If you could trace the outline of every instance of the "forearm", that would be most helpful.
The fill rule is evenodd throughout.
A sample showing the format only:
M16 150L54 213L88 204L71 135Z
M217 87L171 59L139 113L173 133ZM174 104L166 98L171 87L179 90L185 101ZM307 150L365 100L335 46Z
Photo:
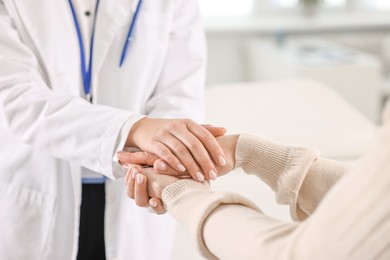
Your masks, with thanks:
M219 259L233 260L240 259L250 260L255 259L302 259L291 248L294 241L294 231L298 225L295 223L283 223L275 219L269 217L260 212L244 206L235 204L221 205L209 214L203 226L203 237L208 249Z
M127 120L135 120L137 116L129 112L112 108L90 104L76 97L61 94L51 90L27 85L14 85L6 89L4 87L0 92L0 104L2 112L2 128L18 137L20 141L45 152L55 157L83 166L112 177L112 161L117 140L120 129Z
M205 221L212 212L222 204L230 204L245 205L245 207L258 211L257 207L249 200L236 194L229 193L215 192L211 191L209 185L205 182L201 183L190 180L180 180L166 187L163 192L162 197L165 207L171 215L188 229L196 240L196 244L198 245L198 250L208 259L216 257L209 250L205 243L205 240L203 234L203 226Z
M344 174L346 172L352 168L349 164L344 163L326 159L318 159L313 163L308 172L305 178L299 191L297 204L297 213L298 219L302 220L309 215L313 214L322 200L328 192L333 186Z
M292 259L294 253L290 251L290 246L294 240L294 232L298 224L294 223L284 223L266 216L251 202L245 198L237 194L223 192L212 192L207 183L199 183L192 180L182 180L169 185L163 192L163 200L166 208L171 215L188 229L195 240L199 251L206 259L256 259L260 256L266 259Z

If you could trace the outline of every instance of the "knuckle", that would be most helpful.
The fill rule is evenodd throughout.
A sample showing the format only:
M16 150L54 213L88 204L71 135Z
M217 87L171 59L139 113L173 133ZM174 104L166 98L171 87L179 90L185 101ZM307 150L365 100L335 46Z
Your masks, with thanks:
M202 140L206 140L210 138L211 137L211 133L210 135L209 132L204 131L200 131L198 134L198 138Z
M170 152L163 152L165 153L161 153L161 158L168 162L169 164L174 163L175 163L176 159L175 161L175 156Z
M189 146L191 150L199 150L202 146L200 142L193 141L191 142L190 142Z
M141 152L143 157L146 158L147 158L152 155L147 151L143 151Z
M168 149L164 147L161 147L157 149L157 153L158 153L160 157L166 157L170 155L171 153Z
M169 121L166 126L167 129L170 130L179 128L180 124L180 122L176 120L172 120L174 121Z
M157 130L155 136L154 134L154 139L159 139L159 137L164 136L168 131L169 133L169 125L164 125L166 126L161 127Z
M188 124L190 124L194 122L192 120L188 118L186 118L182 119L183 123Z
M187 148L181 144L175 144L173 148L174 148L174 150L180 154L185 153L187 152Z

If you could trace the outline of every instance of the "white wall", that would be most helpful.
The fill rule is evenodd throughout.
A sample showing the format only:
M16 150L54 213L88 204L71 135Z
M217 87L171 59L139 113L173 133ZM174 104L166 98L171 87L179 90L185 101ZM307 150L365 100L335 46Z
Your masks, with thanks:
M328 82L327 80L322 81L327 84L333 84L337 89L346 82L350 85L336 90L354 105L359 110L374 122L379 124L382 109L387 95L385 97L385 88L390 89L390 21L388 27L378 26L378 28L372 27L352 28L349 30L344 28L340 31L335 27L317 32L312 28L307 31L293 31L285 34L286 41L297 39L302 39L315 37L333 41L356 51L367 54L378 60L378 64L383 68L378 69L377 78L372 80L372 85L369 81L366 88L362 91L353 88L354 78L343 78L337 85L337 78L329 78ZM258 57L248 57L248 43L258 40L267 41L274 43L278 40L278 33L273 32L274 28L269 29L262 27L258 30L252 28L246 31L242 30L209 30L207 33L207 39L209 56L207 82L207 86L211 87L216 84L228 82L232 82L257 80L261 77L253 77L253 62L248 62ZM370 100L369 101L362 97L362 93L369 93ZM268 64L266 60L261 64ZM376 93L365 92L366 90L371 91ZM363 68L360 73L365 73ZM373 71L367 71L367 75ZM350 89L344 92L343 89Z
M268 40L271 42L275 42L275 36L271 35L260 35L255 32L247 33L226 32L224 33L207 33L208 55L207 86L217 83L240 81L245 81L250 79L247 70L249 65L247 62L247 53L245 48L248 42L258 39ZM384 57L382 54L389 52L390 46L386 49L382 49L382 53L379 52L380 48L384 48L386 46L380 46L379 38L383 40L384 44L389 44L390 29L389 31L374 32L374 33L364 31L357 33L349 33L333 34L327 33L317 34L313 33L300 35L292 35L291 38L302 38L315 36L340 42L355 48L364 50L370 53L378 55L382 62L387 63L386 66L388 68L390 64L390 54L387 53L388 57Z

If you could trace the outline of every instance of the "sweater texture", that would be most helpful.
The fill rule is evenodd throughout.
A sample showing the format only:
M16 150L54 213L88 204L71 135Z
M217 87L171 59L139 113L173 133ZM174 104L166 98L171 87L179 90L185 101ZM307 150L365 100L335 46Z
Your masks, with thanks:
M207 183L199 183L192 180L180 180L166 187L163 192L163 200L169 213L189 229L201 253L208 259L287 259L291 260L334 259L390 259L390 125L385 125L380 131L378 142L369 153L352 166L344 163L321 158L318 150L308 147L283 145L267 139L245 134L239 136L236 151L236 168L242 168L246 174L255 175L271 187L276 194L277 203L290 205L290 212L294 222L281 222L265 215L259 208L246 198L233 193L212 191Z

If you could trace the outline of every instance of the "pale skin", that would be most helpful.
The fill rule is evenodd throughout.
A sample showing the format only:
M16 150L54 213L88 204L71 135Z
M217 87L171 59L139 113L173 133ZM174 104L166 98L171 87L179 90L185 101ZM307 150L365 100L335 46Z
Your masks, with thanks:
M187 173L178 171L171 167L156 155L146 152L138 152L134 153L122 153L117 155L123 164L128 165L128 168L125 179L125 183L127 187L127 194L130 198L134 199L136 204L141 207L146 207L150 206L157 214L162 214L166 212L161 201L162 197L162 191L169 185L183 178L190 178L191 176ZM235 153L238 137L238 135L218 136L216 140L226 156L226 166L217 166L218 176L222 176L234 169L235 161ZM139 165L149 165L150 167L145 168Z
M226 157L223 150L215 138L215 136L219 136L225 134L225 129L206 125L200 125L189 119L165 119L149 118L145 117L134 124L128 136L126 143L126 147L134 147L156 156L166 162L170 168L182 173L187 172L194 180L202 181L205 179L215 179L218 174L217 168L226 165Z

